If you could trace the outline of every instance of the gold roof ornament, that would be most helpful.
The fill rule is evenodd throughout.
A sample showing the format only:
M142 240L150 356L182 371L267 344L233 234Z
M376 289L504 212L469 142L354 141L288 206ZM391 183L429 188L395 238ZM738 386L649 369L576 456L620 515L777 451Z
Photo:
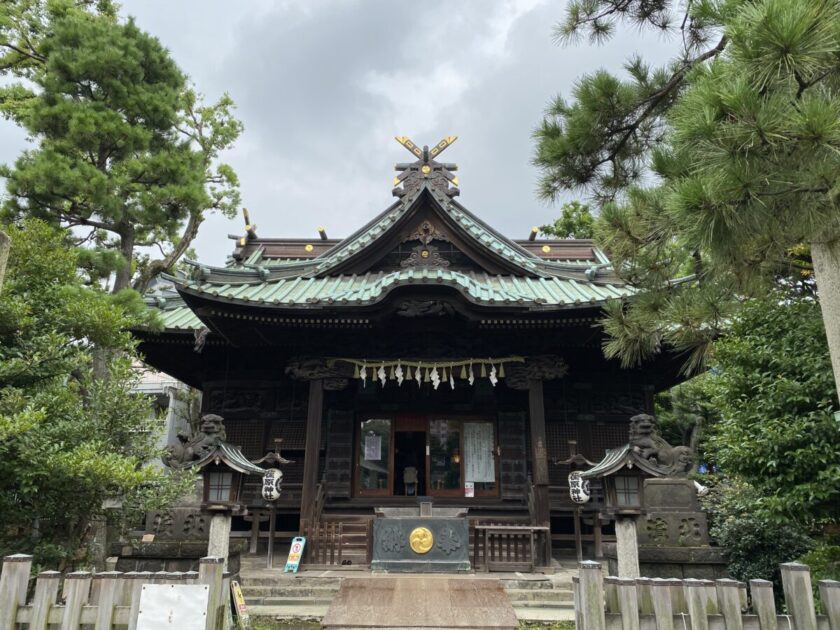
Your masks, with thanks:
M394 168L400 173L394 179L393 196L402 197L417 191L425 184L433 190L440 192L449 197L457 196L460 192L458 188L459 180L453 173L458 168L456 164L439 162L434 159L457 140L457 136L447 136L430 149L428 146L420 147L406 136L395 136L396 140L418 159L411 163L397 163Z

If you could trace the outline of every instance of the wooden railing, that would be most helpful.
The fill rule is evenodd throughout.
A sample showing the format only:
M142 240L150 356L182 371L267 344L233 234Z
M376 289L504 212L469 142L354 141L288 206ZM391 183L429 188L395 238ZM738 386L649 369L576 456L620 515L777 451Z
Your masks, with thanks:
M327 521L305 525L303 534L307 537L305 552L305 562L308 569L316 566L362 566L369 565L371 560L372 528L373 520L369 518L361 518L353 520Z
M549 533L549 527L524 524L504 523L491 523L482 521L472 524L472 565L475 571L533 571L539 564L539 550Z
M764 580L750 580L748 599L747 584L733 580L692 580L636 578L637 579L604 577L598 562L581 562L578 577L574 578L576 626L577 630L680 630L684 628L695 630L738 630L749 629L772 630L840 630L840 582L829 580L820 581L818 585L824 616L816 614L809 570L807 566L796 563L781 564L781 570L787 614L777 615L772 583Z
M54 571L42 571L36 578L33 599L27 604L32 557L27 555L12 555L4 558L0 580L0 630L12 630L19 624L28 624L28 630L43 630L58 626L63 630L75 630L81 627L94 627L98 630L109 630L113 628L126 628L133 630L137 627L141 592L144 584L207 584L209 589L206 630L218 630L224 627L230 590L230 575L223 572L223 559L215 557L201 558L198 572L177 573L163 572L112 572L92 573L80 571L64 574ZM59 601L59 590L63 581L63 601Z

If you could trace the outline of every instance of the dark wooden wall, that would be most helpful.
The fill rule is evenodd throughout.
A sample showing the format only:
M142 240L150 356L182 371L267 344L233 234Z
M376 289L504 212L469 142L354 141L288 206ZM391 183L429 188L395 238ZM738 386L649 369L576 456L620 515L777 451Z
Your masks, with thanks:
M326 392L322 434L319 478L328 480L328 496L338 499L350 498L353 470L355 414L360 410L403 411L439 411L443 409L471 413L481 413L498 419L498 433L502 454L500 465L500 500L505 501L524 501L531 469L526 392L512 390L501 384L494 389L484 382L472 387L462 386L453 391L443 385L436 392L427 385L419 389L412 381L399 388L390 384L384 389L369 382L365 388L352 381L346 390ZM308 384L283 378L276 381L213 381L205 383L204 410L224 416L228 441L240 447L249 459L259 459L282 437L282 454L294 462L283 467L284 483L290 490L281 502L292 510L299 499L298 487L302 483ZM546 445L549 462L549 479L552 486L566 486L569 468L551 462L569 457L569 440L577 441L577 451L592 461L599 461L608 449L627 443L630 415L651 409L651 388L632 382L599 384L565 379L545 383ZM247 488L254 501L258 502L258 483L252 479Z

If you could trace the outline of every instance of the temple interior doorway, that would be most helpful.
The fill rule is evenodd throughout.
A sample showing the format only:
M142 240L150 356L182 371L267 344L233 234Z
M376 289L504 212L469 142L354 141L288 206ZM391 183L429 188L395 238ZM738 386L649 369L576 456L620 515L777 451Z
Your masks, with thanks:
M395 432L394 445L394 496L421 496L426 494L425 469L426 432L422 431L399 431Z

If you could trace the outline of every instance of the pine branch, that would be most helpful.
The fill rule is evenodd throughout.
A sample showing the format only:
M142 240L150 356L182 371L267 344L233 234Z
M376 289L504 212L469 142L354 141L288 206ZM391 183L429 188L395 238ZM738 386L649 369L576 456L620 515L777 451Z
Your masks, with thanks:
M721 53L725 48L728 40L725 34L715 47L687 62L678 70L674 73L665 85L639 104L647 103L647 105L631 124L624 126L624 134L610 153L604 158L595 164L596 168L608 162L614 162L621 151L642 125L665 99L681 86L688 71L698 64L715 57Z
M169 254L160 259L151 261L148 266L133 284L133 288L142 293L145 291L152 279L161 273L171 269L185 253L197 235L199 227L204 219L202 211L196 211L191 213L182 235L177 244Z

